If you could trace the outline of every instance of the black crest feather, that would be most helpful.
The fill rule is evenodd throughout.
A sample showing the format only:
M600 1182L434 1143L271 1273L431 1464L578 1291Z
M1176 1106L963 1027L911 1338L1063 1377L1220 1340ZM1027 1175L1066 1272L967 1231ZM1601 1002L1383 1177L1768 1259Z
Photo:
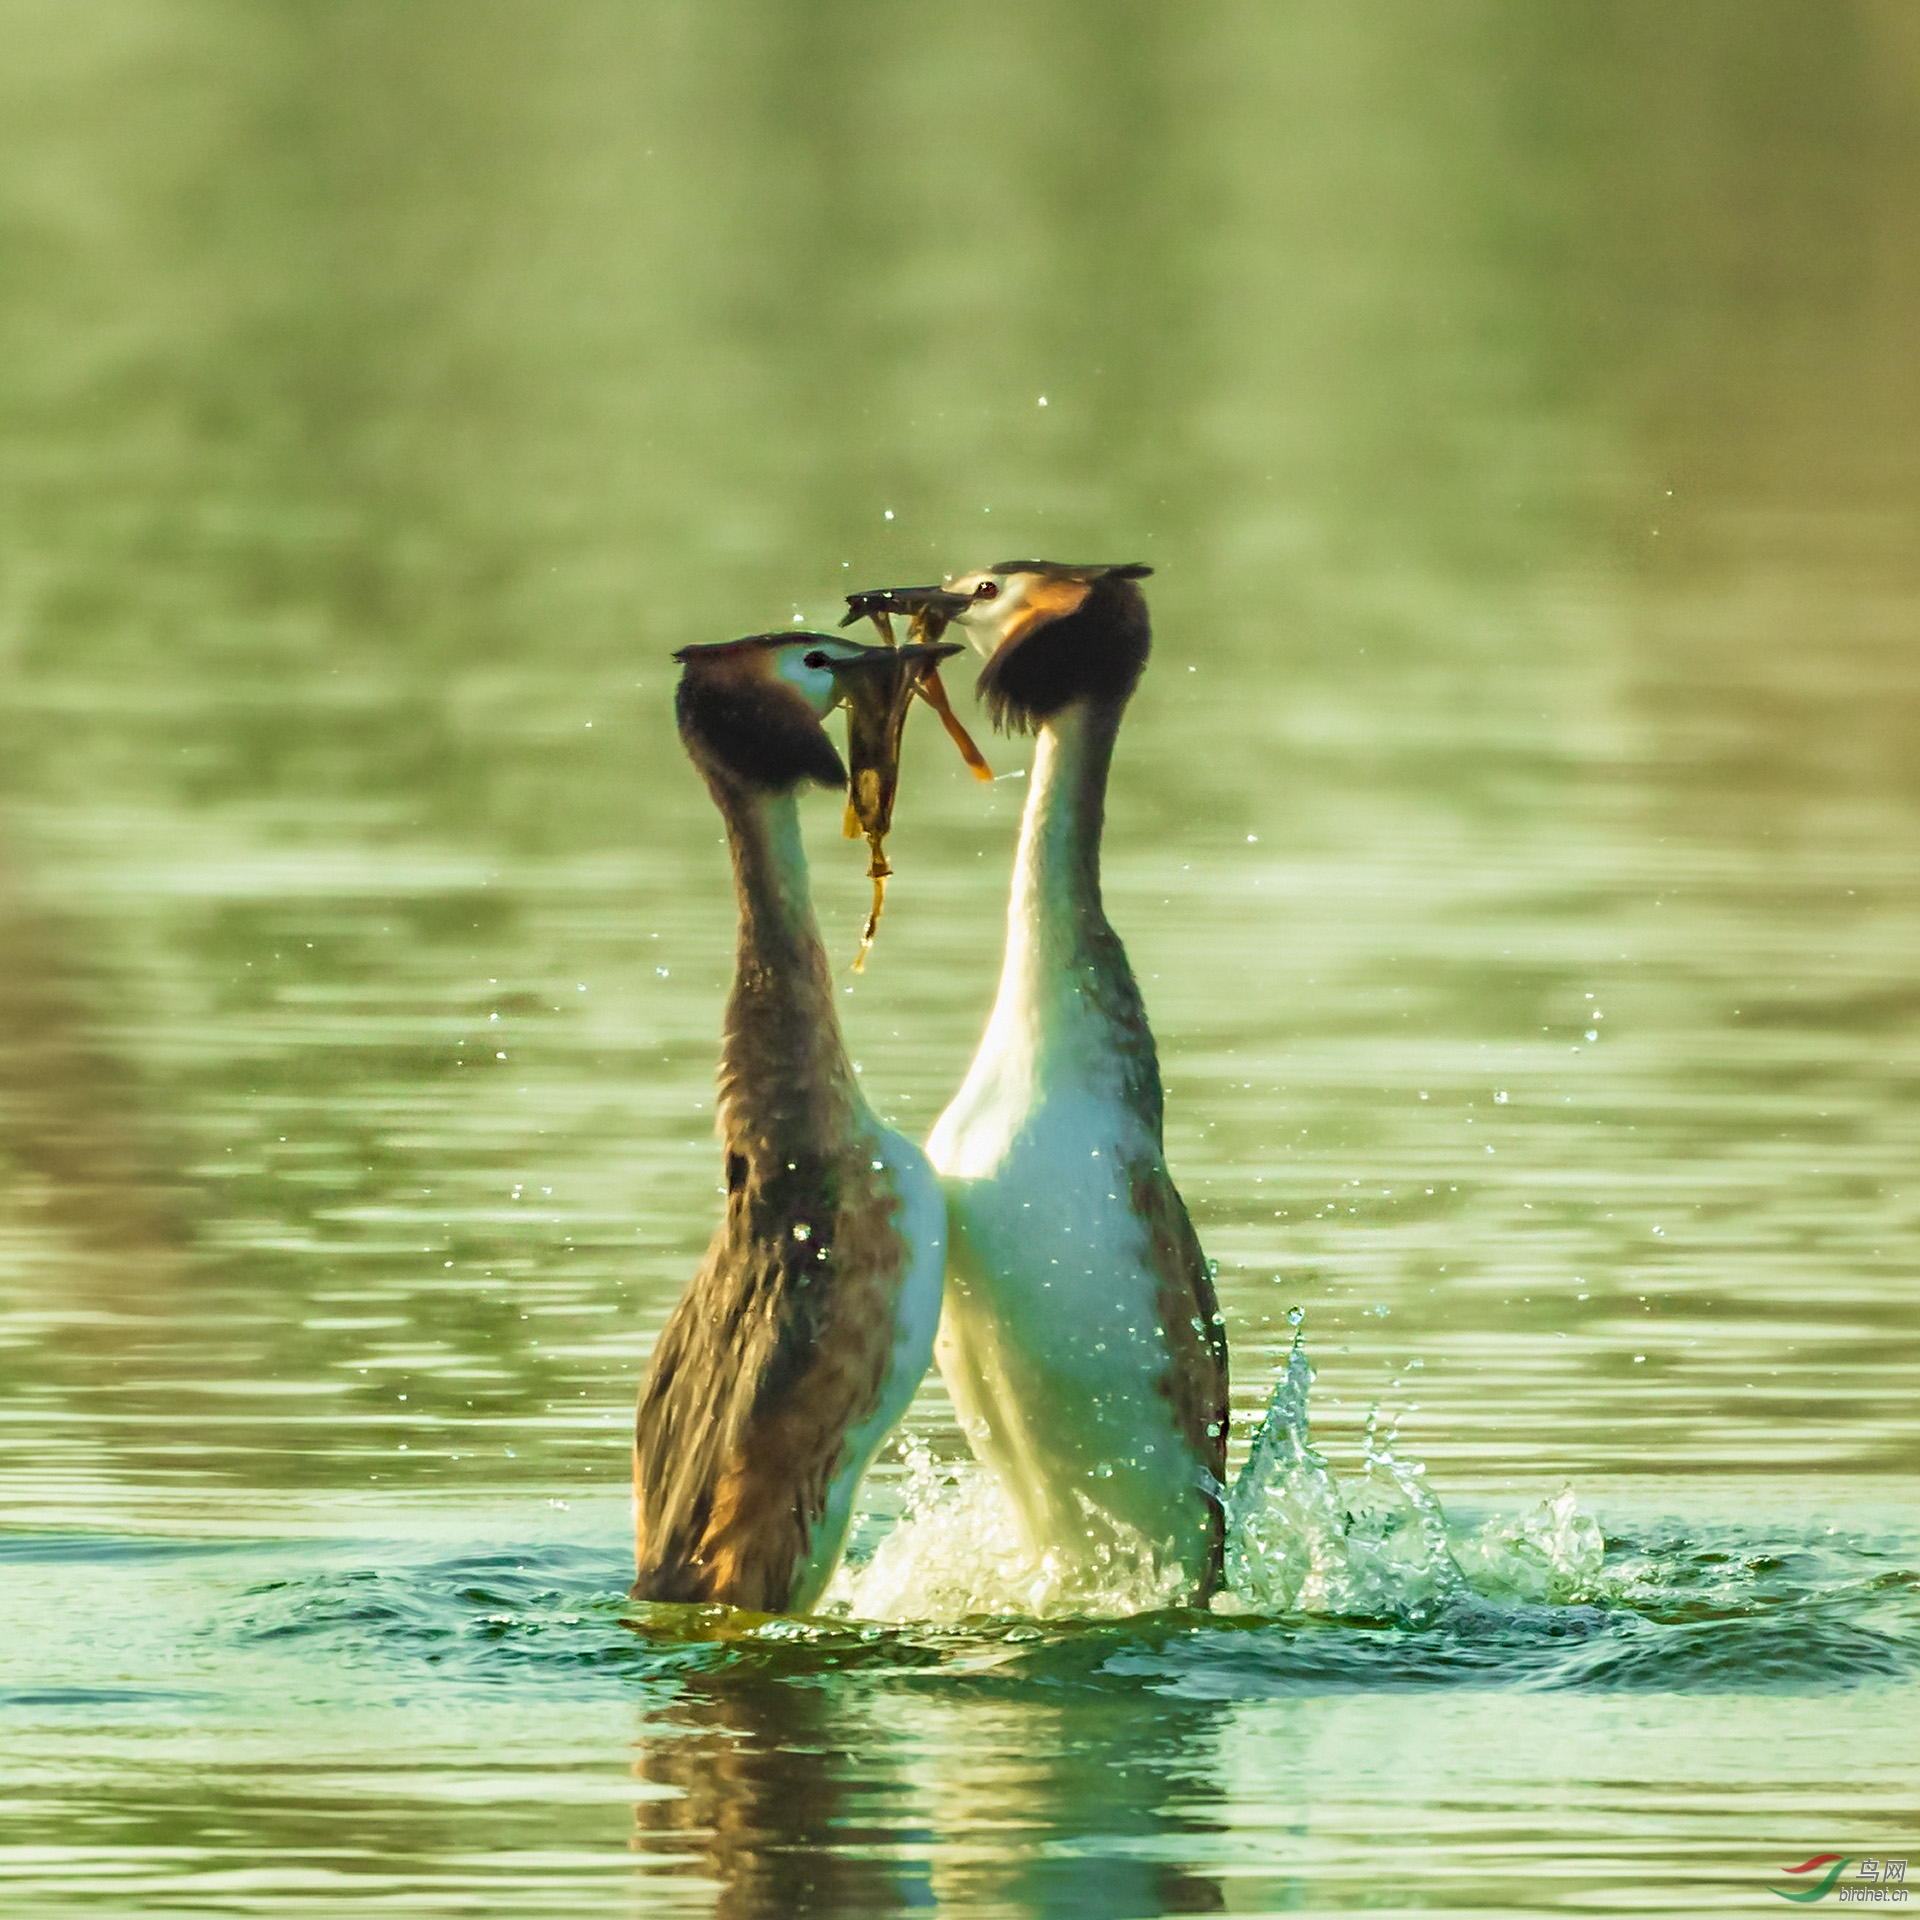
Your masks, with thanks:
M1154 570L1152 566L1142 563L1126 563L1115 565L1076 565L1036 560L1014 560L995 564L989 571L1000 575L1025 572L1043 573L1056 578L1076 579L1092 581L1105 577L1123 580L1135 580L1150 577Z
M1028 732L1077 699L1123 704L1133 693L1150 653L1150 624L1145 600L1133 582L1152 570L1139 565L1086 570L1063 568L1043 563L1021 563L994 571L1042 571L1064 578L1094 576L1087 596L1073 612L1042 623L997 649L981 671L976 689L997 731Z
M781 792L809 780L828 787L844 789L849 781L844 762L811 708L795 689L778 680L717 670L697 658L699 649L687 649L679 656L686 666L676 691L675 711L681 737L696 758L710 760L735 777L767 791ZM765 638L786 644L796 636L783 634Z

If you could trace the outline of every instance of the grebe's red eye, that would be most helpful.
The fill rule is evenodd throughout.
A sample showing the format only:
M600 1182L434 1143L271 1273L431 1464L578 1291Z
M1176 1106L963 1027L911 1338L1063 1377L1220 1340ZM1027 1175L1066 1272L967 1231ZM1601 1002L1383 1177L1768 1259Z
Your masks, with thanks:
M990 579L981 582L974 590L974 599L981 601L989 601L997 597L1000 590L998 584Z

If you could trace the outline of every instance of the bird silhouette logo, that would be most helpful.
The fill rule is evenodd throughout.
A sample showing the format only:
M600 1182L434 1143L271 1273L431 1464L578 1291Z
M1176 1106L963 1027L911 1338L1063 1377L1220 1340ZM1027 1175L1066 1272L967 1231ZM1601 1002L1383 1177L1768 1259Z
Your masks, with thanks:
M1796 1876L1811 1875L1824 1868L1826 1873L1815 1883L1792 1889L1769 1888L1776 1896L1795 1903L1808 1904L1821 1900L1832 1891L1842 1872L1851 1862L1851 1858L1832 1854L1816 1855L1801 1864L1781 1869L1785 1874Z

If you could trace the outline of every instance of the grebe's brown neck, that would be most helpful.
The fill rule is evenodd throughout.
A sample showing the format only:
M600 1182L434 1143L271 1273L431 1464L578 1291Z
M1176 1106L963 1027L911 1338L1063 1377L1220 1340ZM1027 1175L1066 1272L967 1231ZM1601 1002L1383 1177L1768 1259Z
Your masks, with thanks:
M719 1080L719 1123L729 1156L729 1185L735 1184L734 1155L742 1156L750 1169L771 1174L841 1138L861 1103L833 1006L831 973L813 911L795 790L771 792L728 781L709 779L726 827L739 913L735 974L726 1009Z

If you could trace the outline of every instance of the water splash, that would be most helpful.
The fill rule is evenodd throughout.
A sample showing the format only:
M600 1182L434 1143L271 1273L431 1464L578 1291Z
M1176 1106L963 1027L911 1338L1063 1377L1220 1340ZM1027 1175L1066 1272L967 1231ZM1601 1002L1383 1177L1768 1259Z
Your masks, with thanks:
M1036 1556L1026 1545L1013 1509L993 1476L974 1463L939 1464L917 1440L907 1452L908 1479L902 1516L863 1567L839 1569L823 1601L823 1609L863 1619L896 1622L954 1622L986 1616L1035 1618L1114 1617L1179 1605L1192 1583L1180 1564L1167 1564L1144 1537L1102 1513L1087 1512L1092 1550L1083 1562L1065 1563L1052 1552Z
M1470 1535L1456 1536L1425 1476L1425 1464L1400 1455L1392 1426L1383 1427L1377 1410L1367 1418L1360 1476L1344 1488L1310 1441L1309 1399L1313 1373L1296 1318L1296 1337L1230 1499L1226 1589L1212 1602L1216 1613L1291 1612L1424 1619L1445 1605L1478 1597L1567 1603L1589 1596L1601 1571L1605 1542L1593 1518L1580 1512L1571 1487L1520 1518L1491 1520Z
M1490 1598L1509 1597L1552 1604L1571 1604L1597 1597L1605 1544L1599 1525L1579 1508L1570 1485L1529 1513L1512 1520L1491 1520L1456 1549L1456 1557L1476 1593Z
M1308 1405L1313 1372L1299 1331L1228 1504L1227 1588L1212 1603L1219 1613L1308 1612L1363 1617L1423 1615L1463 1590L1467 1581L1451 1550L1445 1517L1424 1479L1424 1463L1403 1460L1395 1451L1393 1429L1381 1427L1377 1412L1368 1417L1361 1474L1345 1489L1311 1442Z
M1490 1520L1471 1533L1455 1534L1426 1479L1425 1464L1400 1455L1393 1426L1369 1415L1359 1473L1343 1484L1310 1439L1309 1398L1314 1375L1295 1316L1295 1339L1226 1504L1226 1583L1211 1605L1217 1614L1265 1616L1298 1613L1422 1623L1450 1606L1485 1601L1571 1603L1595 1594L1605 1548L1599 1528L1568 1488L1523 1516ZM1025 1545L1014 1513L991 1475L972 1463L940 1464L916 1441L908 1453L909 1478L902 1516L865 1566L840 1570L825 1600L828 1609L869 1620L933 1622L998 1617L1122 1616L1181 1605L1190 1584L1182 1567L1168 1564L1146 1539L1089 1510L1089 1535L1100 1543L1084 1565L1063 1565L1054 1554L1035 1556Z
M1310 1444L1307 1401L1313 1374L1298 1334L1285 1367L1275 1385L1249 1455L1234 1486L1227 1508L1226 1590L1215 1603L1217 1611L1271 1613L1295 1610L1325 1611L1345 1572L1346 1509L1330 1466Z

